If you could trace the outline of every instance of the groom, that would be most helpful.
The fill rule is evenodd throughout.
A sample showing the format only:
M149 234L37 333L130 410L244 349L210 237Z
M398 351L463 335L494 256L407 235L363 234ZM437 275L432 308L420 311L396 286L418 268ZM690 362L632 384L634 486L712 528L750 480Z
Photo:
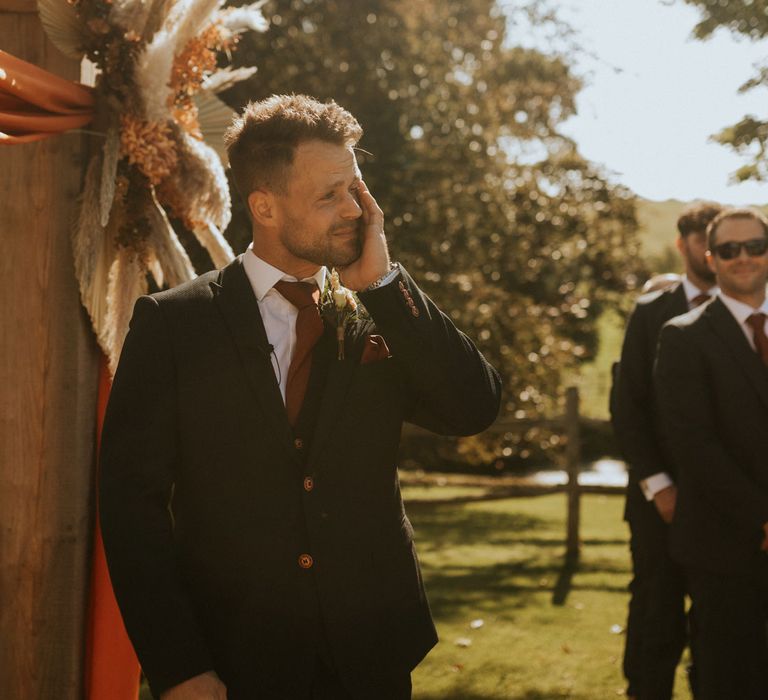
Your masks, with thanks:
M104 428L101 459L100 518L112 582L129 633L154 694L166 700L398 700L411 698L410 672L437 641L413 545L413 531L403 509L395 468L401 427L406 420L442 434L469 435L482 431L496 418L500 399L500 378L475 347L418 287L402 265L390 262L380 210L361 178L353 150L363 131L353 116L337 105L299 96L276 96L247 106L228 134L228 153L236 186L249 205L254 244L227 267L169 291L138 300L115 378ZM316 303L327 282L327 265L340 271L343 285L357 292L372 318L351 322L339 341L335 321L323 324Z

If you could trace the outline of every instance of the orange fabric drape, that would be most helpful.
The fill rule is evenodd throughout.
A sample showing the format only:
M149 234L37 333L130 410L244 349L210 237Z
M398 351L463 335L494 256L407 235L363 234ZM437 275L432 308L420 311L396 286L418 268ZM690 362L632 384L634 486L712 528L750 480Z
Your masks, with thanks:
M0 144L16 144L40 140L59 133L84 126L92 121L95 113L93 88L62 78L0 50Z
M87 700L134 700L138 698L140 679L140 666L128 637L113 592L107 568L98 519L97 510L90 588L91 592L88 616L85 683ZM106 357L101 355L97 412L97 454L99 449L104 416L111 385Z

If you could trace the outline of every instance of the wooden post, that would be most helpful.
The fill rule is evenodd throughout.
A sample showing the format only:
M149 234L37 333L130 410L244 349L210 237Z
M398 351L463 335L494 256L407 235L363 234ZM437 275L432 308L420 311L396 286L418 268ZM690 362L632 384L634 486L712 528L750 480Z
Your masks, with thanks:
M70 232L82 183L85 141L80 134L67 134L32 144L0 147L0 452L0 698L19 700L80 700L83 695L83 660L88 571L92 523L94 430L98 355L87 318L81 306L72 263ZM0 47L18 57L72 80L79 80L79 63L61 56L44 35L33 0L0 0Z
M567 516L566 559L575 561L579 558L580 542L579 532L580 514L580 491L578 479L581 458L580 453L579 395L577 387L567 387L566 392L566 401L565 424L567 442L566 447L566 465L568 477L567 490Z

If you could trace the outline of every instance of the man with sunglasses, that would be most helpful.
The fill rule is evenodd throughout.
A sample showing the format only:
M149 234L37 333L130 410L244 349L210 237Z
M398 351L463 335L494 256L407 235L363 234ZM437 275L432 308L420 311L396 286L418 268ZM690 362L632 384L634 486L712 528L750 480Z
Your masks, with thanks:
M669 556L668 533L676 495L674 470L661 454L652 386L652 371L659 332L665 322L710 299L715 290L715 277L706 262L706 226L722 209L714 202L697 202L685 208L677 221L679 233L676 244L684 263L685 275L671 284L641 295L629 320L621 354L612 412L616 433L629 468L625 516L630 528L633 569L624 660L624 672L628 682L627 696L639 700L671 700L676 669L686 642L685 583L682 570Z
M698 700L765 700L768 696L768 644L766 640L768 586L768 356L766 284L768 280L768 218L753 209L729 209L717 216L708 227L708 263L717 276L720 292L713 302L668 322L662 329L654 375L663 445L678 474L678 497L670 534L671 554L685 569L694 606L692 637Z

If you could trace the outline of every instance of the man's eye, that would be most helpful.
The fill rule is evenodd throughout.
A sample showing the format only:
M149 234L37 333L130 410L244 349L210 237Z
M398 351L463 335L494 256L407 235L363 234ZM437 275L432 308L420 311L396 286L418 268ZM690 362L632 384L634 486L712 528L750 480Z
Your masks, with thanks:
M333 192L329 192L322 196L323 201L324 200L332 200L335 195L335 193Z

